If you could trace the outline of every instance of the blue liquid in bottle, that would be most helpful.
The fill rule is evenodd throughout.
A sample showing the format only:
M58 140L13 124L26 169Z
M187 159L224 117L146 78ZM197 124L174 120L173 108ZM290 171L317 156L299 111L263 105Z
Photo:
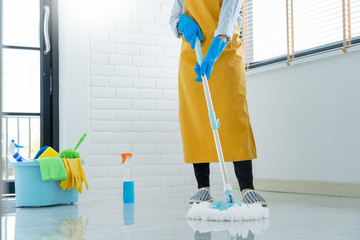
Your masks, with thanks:
M125 204L134 203L134 181L128 181L124 180L123 185L123 201Z

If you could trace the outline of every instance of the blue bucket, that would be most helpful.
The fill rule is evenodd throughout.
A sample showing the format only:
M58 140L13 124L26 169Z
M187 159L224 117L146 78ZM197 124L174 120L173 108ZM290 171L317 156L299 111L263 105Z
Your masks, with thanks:
M35 207L48 206L62 204L70 204L74 203L78 201L78 193L74 187L70 190L62 190L60 187L60 181L43 181L41 176L40 167L38 162L34 161L35 162L10 162L8 166L13 166L15 170L15 183L16 203L16 207Z

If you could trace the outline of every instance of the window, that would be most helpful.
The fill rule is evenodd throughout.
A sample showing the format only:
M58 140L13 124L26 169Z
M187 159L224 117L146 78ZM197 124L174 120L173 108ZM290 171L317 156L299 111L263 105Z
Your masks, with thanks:
M13 139L20 145L26 147L18 152L25 158L29 159L33 158L41 146L48 145L58 150L59 123L58 116L58 65L57 32L57 1L51 0L2 0L2 112L2 179L11 183L14 178L14 170L8 167L9 157L8 148L9 142Z
M346 53L346 49L360 42L360 1L356 0L321 0L317 1L307 0L275 0L271 1L251 0L244 0L242 11L242 26L246 69L254 68L279 62L285 62L289 65L294 59L332 50L342 50Z

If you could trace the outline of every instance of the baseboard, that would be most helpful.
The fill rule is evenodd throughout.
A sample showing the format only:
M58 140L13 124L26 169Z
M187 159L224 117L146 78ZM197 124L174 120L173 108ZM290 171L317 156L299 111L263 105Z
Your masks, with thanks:
M351 197L360 197L360 182L338 182L318 181L296 180L289 180L267 179L254 179L254 185L257 190L270 191L279 192L298 193L320 195L336 196Z

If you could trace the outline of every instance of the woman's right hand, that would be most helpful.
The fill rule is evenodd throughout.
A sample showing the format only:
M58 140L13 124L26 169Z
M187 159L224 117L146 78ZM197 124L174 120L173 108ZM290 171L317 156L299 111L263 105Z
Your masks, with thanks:
M191 44L191 48L194 49L195 46L196 36L198 36L200 41L204 40L203 39L203 36L200 28L198 24L188 16L186 14L182 14L180 17L178 25L178 29L180 33L184 36L185 40L189 42Z

